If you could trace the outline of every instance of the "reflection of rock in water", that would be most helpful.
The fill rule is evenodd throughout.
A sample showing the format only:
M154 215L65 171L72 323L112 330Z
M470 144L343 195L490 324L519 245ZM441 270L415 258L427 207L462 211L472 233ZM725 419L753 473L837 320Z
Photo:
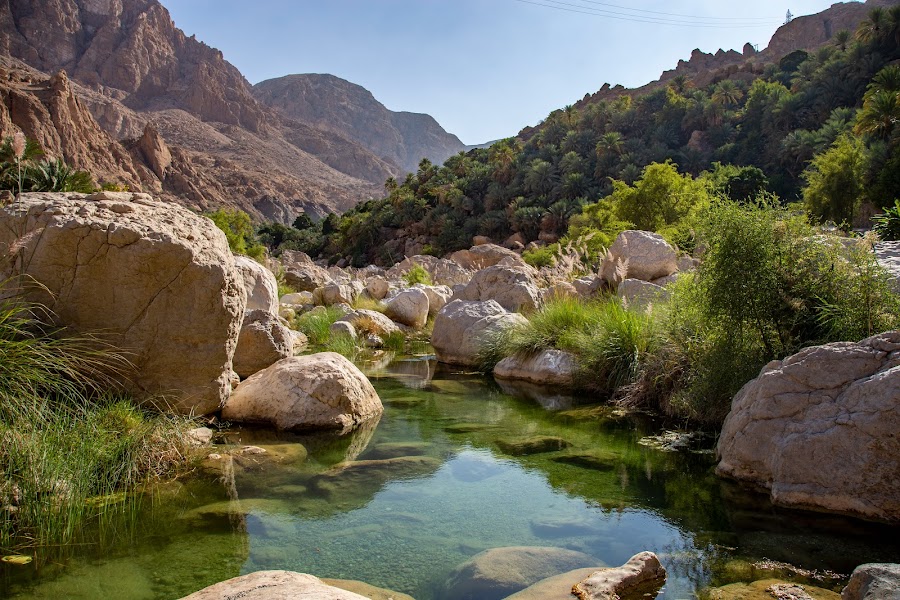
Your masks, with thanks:
M449 464L451 473L457 480L465 482L476 482L481 481L497 475L508 469L487 456L472 452L463 452L453 459Z
M304 514L327 515L349 511L365 506L387 484L393 481L406 480L432 474L440 468L442 461L438 458L427 456L401 456L387 459L351 461L339 464L324 473L312 477L308 482L309 496L301 500L299 507Z
M408 359L397 361L389 365L385 371L388 375L397 379L406 386L413 389L422 389L429 385L434 376L436 361L425 358L419 358L415 359Z
M561 393L553 387L539 385L523 381L509 380L499 380L498 378L497 383L503 392L511 396L531 400L538 403L547 410L555 411L571 409L574 405L574 398L571 394Z
M362 423L358 428L346 435L324 432L302 435L298 439L307 449L309 458L324 466L329 466L356 459L366 448L374 435L380 421L380 416Z

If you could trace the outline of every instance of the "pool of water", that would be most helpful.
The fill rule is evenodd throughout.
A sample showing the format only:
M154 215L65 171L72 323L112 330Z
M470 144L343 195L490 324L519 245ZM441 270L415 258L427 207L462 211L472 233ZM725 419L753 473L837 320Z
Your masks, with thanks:
M485 549L508 546L549 546L576 550L596 557L598 564L619 565L641 550L656 551L670 575L660 597L670 599L701 597L709 586L768 577L774 573L757 564L766 559L827 576L817 579L781 566L774 574L839 590L845 580L827 573L847 574L858 564L870 561L900 562L900 529L835 517L773 508L764 497L714 477L713 438L695 438L678 451L669 451L647 439L671 429L671 424L585 404L592 400L498 387L491 379L447 369L420 355L366 366L386 408L381 419L347 436L281 434L248 428L227 430L222 439L223 448L251 445L267 449L265 454L245 454L206 463L185 477L157 488L142 510L85 538L84 542L25 567L0 565L0 598L175 599L218 581L259 570L288 569L324 577L359 580L409 594L419 600L446 600L441 588L453 568Z

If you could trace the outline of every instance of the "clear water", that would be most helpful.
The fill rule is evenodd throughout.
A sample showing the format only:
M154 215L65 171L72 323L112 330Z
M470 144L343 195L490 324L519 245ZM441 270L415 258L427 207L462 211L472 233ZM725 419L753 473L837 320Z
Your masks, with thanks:
M440 600L440 587L453 568L484 549L506 546L556 546L584 552L611 566L620 564L642 549L657 552L670 575L660 598L676 599L700 596L708 586L773 576L751 564L766 558L803 568L847 574L858 564L870 561L900 562L900 529L822 515L772 508L764 498L714 477L713 439L695 441L690 449L671 453L639 443L645 436L659 434L667 424L583 404L588 398L544 397L540 401L502 392L489 378L446 370L427 359L415 357L369 366L370 375L387 408L379 422L349 436L277 434L261 430L235 429L225 434L227 445L256 445L268 450L267 454L237 456L223 474L220 461L156 490L156 500L135 516L29 567L0 566L0 598L174 599L230 577L265 569L289 569L331 578L356 579L409 594L419 600ZM508 446L534 436L557 436L568 448L522 456ZM840 590L843 578L812 581L817 585ZM782 569L774 575L808 581Z

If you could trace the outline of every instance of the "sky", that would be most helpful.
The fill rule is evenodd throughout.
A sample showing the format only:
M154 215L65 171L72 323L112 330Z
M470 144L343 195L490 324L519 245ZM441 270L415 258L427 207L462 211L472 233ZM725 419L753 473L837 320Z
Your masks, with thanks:
M478 144L515 135L523 127L536 124L555 109L571 104L608 83L636 87L656 79L698 48L706 52L742 48L746 41L764 48L789 11L796 17L828 9L833 0L807 0L732 2L706 0L396 0L162 0L180 29L217 49L253 83L295 73L329 73L366 87L390 110L428 113L466 144Z

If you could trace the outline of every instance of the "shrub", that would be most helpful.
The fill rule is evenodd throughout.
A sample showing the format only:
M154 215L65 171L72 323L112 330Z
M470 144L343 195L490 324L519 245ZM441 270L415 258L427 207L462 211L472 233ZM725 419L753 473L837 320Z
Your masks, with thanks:
M265 248L256 238L249 215L238 209L221 209L206 214L226 236L231 251L237 254L245 255L260 261L265 258Z
M527 250L522 253L522 257L525 262L531 266L539 269L543 267L551 267L555 262L557 252L559 248L558 244L551 245Z
M432 285L432 281L430 273L425 268L417 264L411 267L403 276L403 280L410 286L417 284Z
M883 241L900 241L900 200L896 200L894 206L886 209L884 214L873 217L872 220L875 224L873 229Z
M320 346L327 343L331 335L330 328L344 313L338 307L326 307L321 310L317 309L298 316L296 318L294 324L296 329L300 331L306 335L311 345Z

